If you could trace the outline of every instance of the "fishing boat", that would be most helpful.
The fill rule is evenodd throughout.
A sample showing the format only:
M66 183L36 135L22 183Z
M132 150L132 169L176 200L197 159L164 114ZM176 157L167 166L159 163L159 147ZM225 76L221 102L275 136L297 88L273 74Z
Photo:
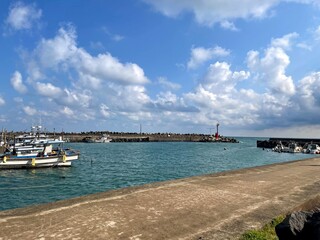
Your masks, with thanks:
M51 145L46 145L43 150L36 153L36 151L33 147L26 150L20 147L20 152L6 152L0 156L0 169L9 169L30 168L53 167L64 167L71 166L71 162L79 159L79 152L75 150L71 149L63 149L53 150ZM36 149L38 150L42 148Z
M307 146L304 150L304 153L315 154L320 154L320 146L318 144L310 143L311 144L307 144Z
M75 152L71 153L69 153L51 154L46 156L28 157L17 157L13 155L5 155L1 157L0 158L0 169L13 169L30 168L53 167L66 167L71 166L71 162L78 159L79 155L79 153Z
M71 149L65 148L63 146L64 140L63 142L62 138L56 139L49 138L44 134L40 134L41 127L39 126L31 129L33 130L28 134L21 135L15 138L13 142L4 143L3 148L5 149L0 156L0 169L32 168L48 167L71 166L71 162L79 158L79 152ZM37 131L32 131L35 129Z
M112 140L109 135L102 135L101 137L97 139L95 138L90 137L86 137L83 141L87 143L110 143Z
M272 147L272 151L276 152L293 153L301 153L303 149L298 143L294 142L291 142L287 145L289 146L284 146L280 140L279 142L273 149Z
M49 138L45 132L43 131L43 127L40 125L36 126L32 126L31 129L30 133L25 133L14 137L14 139L9 142L9 145L13 148L21 146L39 145L43 145L46 144L50 142L55 143L59 143L64 142L61 136L58 138Z
M104 135L100 138L93 141L96 143L109 143L113 140L108 136L110 135Z
M282 152L293 153L300 153L302 152L302 148L298 143L294 142L290 142L288 145L288 147L284 147L282 150Z

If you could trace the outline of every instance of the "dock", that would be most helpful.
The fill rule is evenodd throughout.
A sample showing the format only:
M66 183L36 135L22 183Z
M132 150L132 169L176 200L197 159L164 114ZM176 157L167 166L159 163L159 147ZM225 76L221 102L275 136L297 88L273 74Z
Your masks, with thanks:
M236 239L246 230L260 227L278 215L286 213L298 205L319 194L320 184L320 158L311 158L313 159L301 160L212 174L121 189L45 204L18 209L0 211L0 239L126 239L130 240L171 239L191 239L197 240L212 239L217 240Z

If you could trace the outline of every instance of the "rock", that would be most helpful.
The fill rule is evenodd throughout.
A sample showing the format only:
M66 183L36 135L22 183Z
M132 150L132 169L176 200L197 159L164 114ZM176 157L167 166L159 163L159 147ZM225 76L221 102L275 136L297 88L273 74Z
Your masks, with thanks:
M288 215L281 223L276 226L275 230L279 240L320 240L320 209L316 209L315 211L304 211L294 212Z

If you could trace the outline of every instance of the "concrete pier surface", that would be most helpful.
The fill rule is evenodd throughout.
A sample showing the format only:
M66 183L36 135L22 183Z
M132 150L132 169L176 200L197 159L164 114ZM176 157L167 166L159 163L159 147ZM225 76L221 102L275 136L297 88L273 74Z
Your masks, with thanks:
M145 239L224 239L237 239L243 231L261 226L277 215L285 213L305 201L318 195L320 188L320 158L304 160L245 169L158 183L106 192L32 207L4 211L0 211L0 239L128 239L132 240Z

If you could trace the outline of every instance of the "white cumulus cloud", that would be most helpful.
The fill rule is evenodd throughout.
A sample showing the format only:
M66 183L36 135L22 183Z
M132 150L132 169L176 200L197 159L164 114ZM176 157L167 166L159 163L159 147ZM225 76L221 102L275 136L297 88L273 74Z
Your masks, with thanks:
M217 46L213 48L206 48L200 47L192 48L191 52L191 56L189 61L188 62L187 67L190 69L194 69L196 68L205 62L210 60L216 57L224 57L229 55L230 53L230 51L225 49L218 46Z
M263 0L258 1L246 0L241 1L229 0L179 0L175 1L169 0L142 0L151 5L156 10L169 17L176 17L180 14L185 13L192 13L199 24L210 26L219 23L224 28L232 30L238 30L232 21L238 19L248 19L257 18L259 19L267 17L271 14L272 9L282 2L293 2L303 4L307 4L320 5L318 0Z
M26 114L30 116L35 116L33 115L37 114L37 109L33 107L29 106L25 106L24 105L23 110L25 113Z
M293 42L293 40L299 36L300 35L294 32L283 36L284 37L272 39L271 44L274 47L278 47L286 50L290 50L292 46Z
M38 9L35 5L36 4L31 4L27 5L22 2L19 1L11 5L8 16L6 20L7 25L12 29L15 30L22 30L31 29L36 22L41 18L42 14L42 10Z
M109 80L124 84L144 84L149 81L146 77L144 73L143 69L134 63L128 63L122 64L117 58L113 57L110 53L100 54L98 56L94 57L89 54L84 50L80 50L80 54L78 55L79 59L79 67L82 72L101 79Z
M272 41L271 46L265 50L264 56L260 58L260 53L256 51L249 51L247 55L247 63L250 70L255 74L256 78L262 81L271 92L290 96L295 93L295 87L294 82L291 76L286 76L286 69L290 63L290 58L284 49L291 47L290 40L291 38L296 37L296 34L292 34L290 35L286 35L282 38L277 39Z
M184 94L183 101L189 106L193 106L199 111L189 114L189 120L199 124L212 125L218 121L228 125L244 126L246 125L259 124L259 100L261 96L250 89L243 89L238 86L243 80L247 80L250 76L249 72L243 70L239 71L234 71L231 69L231 65L225 62L216 62L208 67L207 72L199 82L194 91Z
M203 79L202 84L204 87L212 92L218 92L216 93L226 92L230 92L234 89L236 84L240 81L247 79L250 75L250 73L245 71L238 71L232 72L228 63L224 62L216 62L215 64L211 64L208 69L206 74Z
M64 89L64 90L61 97L56 100L60 103L71 107L82 108L86 109L87 108L90 106L90 102L92 98L92 94L91 91L87 90L76 90Z
M134 63L123 63L118 59L114 57L109 53L104 53L93 56L84 49L77 46L77 36L74 26L69 25L65 28L60 28L57 35L52 39L43 39L31 55L28 68L31 82L33 80L39 80L40 78L44 78L44 70L49 69L57 71L70 71L74 70L83 78L94 80L97 84L100 81L113 81L120 84L144 84L149 82L148 78L146 77L142 68Z
M314 112L315 109L319 109L320 107L320 72L314 72L300 80L298 84L297 91L297 97L298 101L297 101L301 107L302 110L310 111Z
M227 20L222 21L220 22L220 26L225 29L227 29L233 31L239 31L239 30L235 25L234 23Z
M178 84L173 82L168 81L167 78L163 77L159 77L158 79L158 83L165 88L171 89L173 90L177 90L181 88L181 85Z
M35 48L34 50L24 55L24 60L27 64L27 80L30 85L34 87L35 93L43 97L47 97L47 103L56 104L61 110L57 112L73 119L82 120L91 119L100 116L108 117L112 113L136 112L151 101L143 85L149 83L149 79L145 76L143 69L135 63L129 62L124 63L109 53L101 53L95 56L78 46L76 29L73 25L68 24L59 29L56 35L52 38L43 38ZM177 86L172 84L172 88Z
M24 84L23 82L21 73L17 71L15 71L11 78L10 82L14 89L20 93L25 93L27 92L27 88Z
M109 107L105 104L101 104L100 107L100 112L103 117L108 118L112 115L111 114Z
M239 18L245 19L248 18L261 18L266 16L271 8L280 2L280 0L243 1L225 0L218 0L214 1L210 0L202 0L198 1L188 0L173 1L169 0L143 0L150 4L157 10L167 16L174 17L184 12L190 12L194 14L195 18L198 23L206 25L211 26L216 23L234 19Z
M6 105L5 104L5 99L4 101L3 97L0 96L0 106Z
M55 86L50 83L43 83L37 82L35 86L35 87L37 91L40 95L54 98L58 98L61 97L62 91L61 89Z
M60 111L63 115L69 117L67 118L71 118L75 117L75 114L73 110L66 106L62 109L60 109Z
M35 61L38 60L38 64L41 64L42 67L49 68L55 68L59 66L59 64L70 64L72 60L75 56L77 50L76 41L76 36L77 38L76 32L73 26L69 25L68 28L69 29L61 28L58 30L58 34L52 39L43 39L39 44L34 52Z

